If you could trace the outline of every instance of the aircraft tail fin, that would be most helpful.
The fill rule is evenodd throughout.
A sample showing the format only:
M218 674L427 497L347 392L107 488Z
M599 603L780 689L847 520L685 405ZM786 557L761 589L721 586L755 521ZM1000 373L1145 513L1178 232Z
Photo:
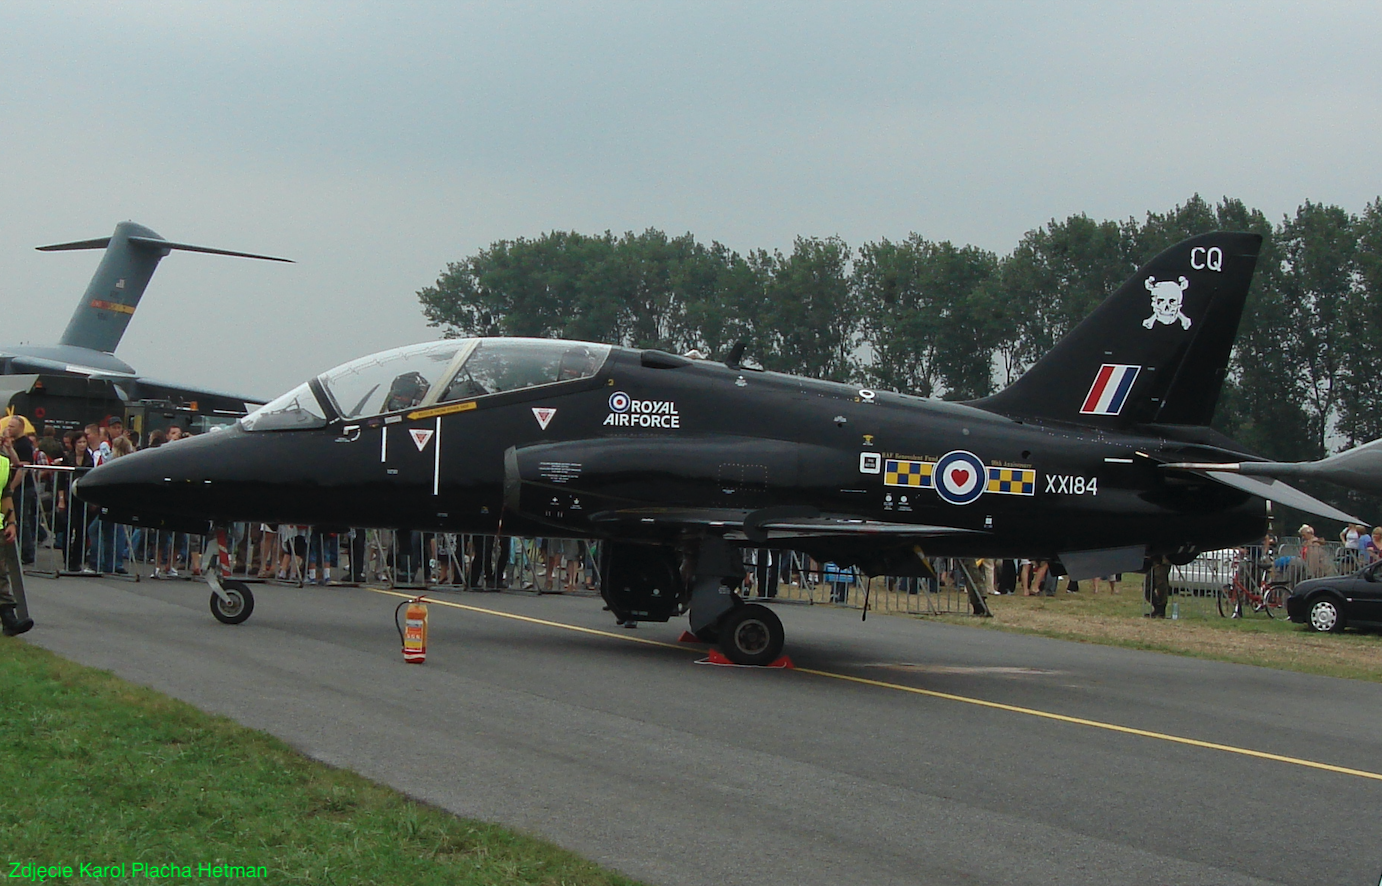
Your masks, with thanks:
M160 260L173 249L284 262L291 260L267 256L168 242L147 227L129 221L119 223L111 237L38 247L39 251L62 251L104 248L105 253L58 344L114 353Z
M971 405L1010 416L1063 421L1119 429L1142 423L1208 425L1213 416L1262 241L1258 234L1218 232L1194 237L1169 248L1146 264L1012 385Z

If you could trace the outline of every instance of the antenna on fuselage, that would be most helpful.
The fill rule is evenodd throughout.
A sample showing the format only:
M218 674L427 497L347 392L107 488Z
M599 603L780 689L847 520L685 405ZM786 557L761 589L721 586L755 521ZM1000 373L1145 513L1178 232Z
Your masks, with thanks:
M737 369L741 368L741 363L747 347L747 341L741 339L734 344L728 356L725 358L724 363L729 369Z

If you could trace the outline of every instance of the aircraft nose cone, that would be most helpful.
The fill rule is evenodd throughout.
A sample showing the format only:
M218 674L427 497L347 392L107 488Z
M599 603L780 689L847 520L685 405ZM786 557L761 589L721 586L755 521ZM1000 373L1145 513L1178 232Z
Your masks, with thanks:
M170 443L156 449L146 450L115 459L87 473L75 482L74 494L83 501L99 506L115 517L172 515L205 519L214 508L209 498L211 483L206 476L207 450L217 445L219 434Z

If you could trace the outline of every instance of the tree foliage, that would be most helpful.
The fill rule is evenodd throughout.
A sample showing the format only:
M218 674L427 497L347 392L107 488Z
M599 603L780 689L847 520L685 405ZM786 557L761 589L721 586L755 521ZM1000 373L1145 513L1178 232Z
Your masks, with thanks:
M508 335L572 338L723 356L740 340L748 342L748 356L770 369L950 399L978 398L1010 383L1155 254L1184 238L1218 229L1258 231L1264 244L1214 425L1264 455L1281 459L1310 458L1382 436L1382 197L1358 215L1310 201L1276 224L1238 200L1226 198L1214 206L1197 195L1163 213L1148 212L1144 220L1098 221L1080 213L1027 232L1006 256L913 234L902 241L879 240L852 249L838 237L798 237L790 252L755 250L742 255L721 244L650 230L618 236L553 231L532 239L503 240L448 266L433 285L418 292L427 319L450 335Z

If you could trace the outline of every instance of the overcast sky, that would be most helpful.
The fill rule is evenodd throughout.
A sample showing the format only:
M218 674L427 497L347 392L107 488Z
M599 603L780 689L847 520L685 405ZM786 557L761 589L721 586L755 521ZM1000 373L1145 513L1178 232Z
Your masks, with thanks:
M98 252L35 253L36 245L109 235L117 221L133 219L176 241L291 257L295 266L175 252L160 267L117 353L144 375L270 396L321 370L370 351L432 338L414 295L452 262L494 242L563 228L586 232L662 229L737 248L789 248L795 235L839 235L852 245L912 233L1008 252L1025 231L1076 212L1117 219L1168 209L1197 191L1211 201L1232 194L1278 220L1308 198L1358 211L1382 192L1382 5L1371 3L692 3L94 3L0 3L0 261L4 343L55 343L99 260Z

